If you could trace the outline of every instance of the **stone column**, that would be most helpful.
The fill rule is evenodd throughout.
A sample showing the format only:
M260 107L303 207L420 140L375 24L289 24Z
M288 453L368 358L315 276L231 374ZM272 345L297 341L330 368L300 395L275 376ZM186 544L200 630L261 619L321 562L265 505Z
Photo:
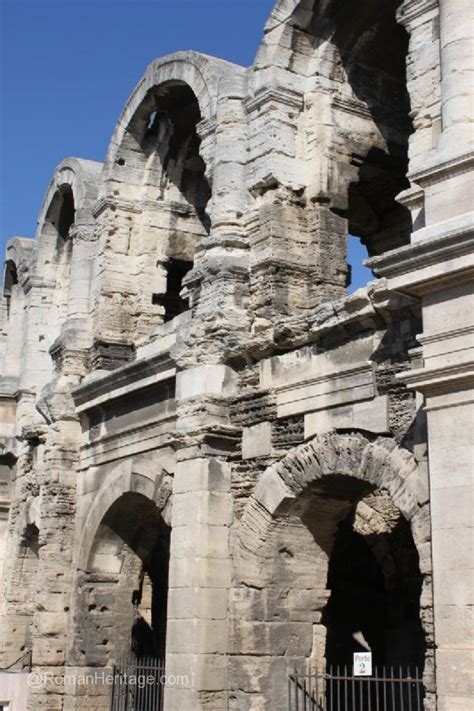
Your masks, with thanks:
M181 447L173 485L166 666L169 683L165 692L165 706L168 711L212 709L227 710L229 633L228 626L228 598L231 581L231 572L229 542L233 511L230 465L225 462L219 449L230 429L226 415L225 396L235 391L235 373L225 365L192 368L177 374L178 427ZM221 439L217 434L222 427Z
M206 708L206 698L213 697L213 708L226 708L228 635L227 604L230 582L229 530L232 517L232 501L230 493L230 468L225 463L212 459L197 458L179 463L174 477L168 616L166 671L170 681L165 693L166 710L177 711L186 708L198 710Z
M134 352L133 338L135 325L135 304L138 280L138 271L135 257L130 256L130 243L140 209L130 202L105 198L99 202L93 213L97 221L98 251L93 267L93 275L91 297L93 305L93 332L92 369L111 370L133 360Z
M440 40L442 91L442 133L440 138L439 147L442 152L448 154L458 154L461 147L474 146L473 114L474 104L473 98L474 76L474 6L471 0L440 0Z
M237 79L220 81L216 123L203 121L197 126L201 141L200 152L206 163L208 175L212 180L212 196L209 206L212 226L210 236L202 239L196 247L194 266L182 283L189 289L193 319L189 332L180 344L174 355L178 362L218 362L227 357L239 357L247 349L250 320L246 306L249 296L249 263L248 242L244 233L243 219L247 208L247 192L244 185L247 156L246 147L245 83L243 78Z

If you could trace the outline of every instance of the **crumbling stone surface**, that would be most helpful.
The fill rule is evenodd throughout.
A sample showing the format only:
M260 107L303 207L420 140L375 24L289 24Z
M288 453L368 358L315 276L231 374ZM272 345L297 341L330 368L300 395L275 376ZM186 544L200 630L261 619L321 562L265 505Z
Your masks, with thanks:
M383 663L416 665L423 674L426 709L465 708L471 676L462 651L470 646L467 596L470 446L468 335L471 291L466 279L473 232L468 221L466 126L465 91L464 0L406 2L278 0L270 17L253 66L248 69L195 52L180 52L151 62L123 109L103 164L70 157L57 167L41 207L35 239L15 237L7 245L0 315L0 579L1 667L23 668L31 657L34 669L64 680L141 656L156 657L185 682L165 688L165 710L286 711L288 673L322 671L353 651L353 632L368 627ZM28 711L77 711L109 708L110 687L48 682L29 693ZM367 248L375 280L349 295L348 235L356 235ZM362 588L371 600L355 605Z

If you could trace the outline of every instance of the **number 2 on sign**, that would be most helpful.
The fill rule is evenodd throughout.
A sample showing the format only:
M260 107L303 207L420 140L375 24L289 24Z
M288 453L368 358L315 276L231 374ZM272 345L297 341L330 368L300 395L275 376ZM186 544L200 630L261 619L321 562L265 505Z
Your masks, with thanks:
M354 676L372 676L372 654L369 652L365 652L363 653L354 653L353 658L353 662Z

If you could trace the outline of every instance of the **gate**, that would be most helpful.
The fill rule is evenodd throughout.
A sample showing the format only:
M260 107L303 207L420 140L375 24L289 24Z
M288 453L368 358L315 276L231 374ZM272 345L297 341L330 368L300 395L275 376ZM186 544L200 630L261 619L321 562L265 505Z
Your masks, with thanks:
M296 671L288 677L288 711L423 711L424 690L421 675L418 669L397 667L375 667L373 675L368 677L350 675L350 669L336 666L323 675L299 675Z
M113 667L113 679L110 711L163 711L165 668L161 660L151 657L143 657L134 660L121 662Z

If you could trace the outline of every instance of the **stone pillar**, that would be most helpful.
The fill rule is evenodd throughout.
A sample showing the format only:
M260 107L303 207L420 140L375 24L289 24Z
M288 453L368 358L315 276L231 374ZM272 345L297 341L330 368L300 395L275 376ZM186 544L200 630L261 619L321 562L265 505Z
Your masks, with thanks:
M250 319L246 307L249 297L249 263L248 242L244 233L243 219L247 208L248 195L244 183L247 157L246 146L245 84L243 78L222 81L218 100L216 124L203 121L197 127L202 142L200 152L206 162L209 179L212 172L212 196L209 206L211 221L211 235L200 240L196 248L194 266L182 283L188 288L193 318L190 329L174 354L179 363L214 362L240 357L247 347Z
M180 711L185 708L197 710L207 708L207 700L212 699L212 708L226 708L228 635L227 604L230 582L229 528L232 520L232 499L230 493L230 469L225 463L212 459L197 458L179 463L174 477L168 615L166 672L171 681L165 692L165 704L168 711ZM173 686L172 677L183 677L182 681Z
M106 198L100 201L93 212L96 219L99 243L98 252L93 268L93 286L91 296L93 304L93 330L94 342L92 354L92 369L111 370L132 360L134 356L133 340L135 321L135 305L138 277L136 261L129 253L132 233L140 211L133 203Z
M68 613L70 609L73 571L74 521L78 440L80 436L80 424L72 419L68 420L64 417L49 426L45 448L45 466L39 481L41 489L41 517L39 567L42 583L37 596L33 627L33 649L32 662L35 670L45 675L45 681L41 687L31 689L28 700L28 711L53 711L63 709L64 686L58 683L57 678L63 678L68 642Z
M222 80L220 86L221 95L218 99L214 140L213 193L209 209L211 216L213 234L239 234L241 230L241 219L248 202L245 186L245 167L247 159L246 119L244 102L246 95L244 76L239 80Z
M216 709L227 710L229 633L228 626L228 598L231 581L229 540L233 514L230 465L223 460L222 450L231 438L225 397L236 391L236 375L230 368L222 365L208 365L183 371L177 375L178 430L181 447L173 484L171 545L170 552L166 674L182 679L175 685L168 685L165 692L165 708L169 711Z
M73 251L71 263L71 269L68 299L68 318L85 317L89 315L90 307L90 294L92 279L92 269L97 250L94 240L94 227L93 223L77 223L70 229L70 237L73 241Z
M440 0L440 39L442 94L442 132L438 146L443 153L457 155L461 147L474 146L474 131L472 125L474 110L473 90L474 84L474 6L471 0Z
M70 390L77 386L86 373L89 350L89 332L85 318L72 318L63 325L61 334L51 350L55 366L53 378L42 390L36 402L36 407L48 425L45 441L43 466L37 474L37 485L39 489L41 518L39 557L39 566L44 582L37 595L33 627L33 654L32 663L37 670L48 675L46 682L38 688L31 690L28 701L28 710L45 709L49 710L63 709L65 687L53 679L62 677L67 662L69 616L73 581L73 557L75 536L76 486L81 429ZM87 309L85 303L76 302L76 309ZM78 270L82 262L78 259Z

